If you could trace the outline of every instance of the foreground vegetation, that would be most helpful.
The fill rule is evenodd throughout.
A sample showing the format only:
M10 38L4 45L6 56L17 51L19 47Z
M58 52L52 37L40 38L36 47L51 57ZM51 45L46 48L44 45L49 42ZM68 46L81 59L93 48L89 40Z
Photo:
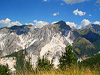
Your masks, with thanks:
M12 74L8 71L10 71L7 66L4 66L0 65L0 75L10 75Z
M27 71L27 70L23 73L24 72L20 72L14 75L100 75L100 68L95 68L97 67L90 69L92 68L87 67L89 68L81 67L81 68L77 66L72 66L74 67L67 68L64 70L58 69L44 70L40 69L42 70L33 71L35 70Z
M81 66L93 68L96 67L100 67L100 54L98 54L94 56L81 62L82 63L77 63Z
M77 58L75 54L72 50L74 49L69 45L70 46L65 47L65 52L62 53L62 56L61 56L59 61L60 63L58 67L60 68L56 69L53 67L54 65L55 64L51 63L50 62L47 58L43 56L43 58L42 59L38 58L38 61L37 68L35 69L32 68L32 65L30 65L30 62L28 62L24 63L23 58L24 60L25 55L21 54L23 52L21 51L22 52L12 54L11 56L16 56L17 58L17 63L16 61L17 67L16 65L16 70L15 74L13 72L13 75L96 75L100 75L100 54L97 55L84 61L80 63L77 63ZM9 70L6 68L5 70L5 66L1 66L0 69L0 75L11 75ZM25 53L27 54L26 51ZM19 66L17 65L20 64ZM9 55L8 57L10 57Z

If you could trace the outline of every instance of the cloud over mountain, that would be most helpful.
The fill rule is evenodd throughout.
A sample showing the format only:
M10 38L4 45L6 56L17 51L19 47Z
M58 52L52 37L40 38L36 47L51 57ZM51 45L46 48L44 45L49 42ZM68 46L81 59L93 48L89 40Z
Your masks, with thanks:
M32 22L36 23L33 25L37 28L40 28L48 24L48 22L43 21L39 21L35 20Z
M85 26L90 24L91 23L88 19L84 19L81 21L81 25L78 26L78 30L79 29Z
M10 22L12 21L8 18L4 19L6 20L0 20L0 25L3 26L10 27L14 25L20 25L18 26L23 25L18 21Z
M32 23L25 23L25 25L35 25Z
M22 25L19 21L15 21L11 22L12 21L8 18L4 19L6 20L0 20L0 26L3 27L10 27L15 25L19 26ZM33 25L37 28L40 28L48 24L48 22L43 21L39 21L35 20L33 22L35 23L25 23L25 25Z
M100 22L98 21L96 21L92 24L96 24L100 25Z
M77 28L75 27L78 25L73 22L67 22L65 23L71 27L71 28L73 27Z
M81 22L81 25L84 26L89 25L91 22L89 20L85 19L84 18Z

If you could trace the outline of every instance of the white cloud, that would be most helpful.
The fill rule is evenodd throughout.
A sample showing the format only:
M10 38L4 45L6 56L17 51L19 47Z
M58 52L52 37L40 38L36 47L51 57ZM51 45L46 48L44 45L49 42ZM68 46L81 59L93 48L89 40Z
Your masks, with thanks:
M69 4L73 5L71 4L79 3L84 1L86 0L63 0L65 3Z
M60 5L64 5L64 3L60 3Z
M32 22L36 23L33 25L37 28L40 28L48 24L48 22L40 21L35 20Z
M84 18L81 22L81 25L78 26L78 29L80 29L85 26L89 25L91 22L89 20L85 19Z
M18 26L22 25L20 22L16 21L15 22L11 22L9 25L9 27L13 26L14 25L20 25Z
M59 15L59 12L57 12L52 15L55 16Z
M82 16L86 14L86 12L79 11L78 9L77 9L72 12L76 15Z
M78 29L81 29L82 27L83 26L78 26Z
M43 0L45 2L49 0Z
M98 21L96 21L92 24L96 24L100 25L100 22Z
M71 28L75 27L76 29L77 24L76 24L73 22L67 22L65 23L71 27Z
M81 26L83 27L90 24L91 22L89 20L85 19L84 18L81 22Z
M25 23L25 25L35 25L32 23Z
M96 3L100 3L100 0L97 0Z
M50 2L50 0L42 0L45 2Z
M92 16L90 13L89 16Z
M4 25L4 26L10 23L11 20L8 18L4 19L6 20L0 20L0 25Z
M10 22L12 21L8 18L4 19L6 20L0 20L0 25L3 27L8 26L6 27L10 27L14 25L23 25L21 23L17 21L13 22Z
M0 27L6 27L4 26L9 27L10 27L14 25L19 25L17 26L23 25L18 21L10 22L12 21L8 18L4 19L6 20L0 20ZM40 21L34 20L33 22L35 23L25 23L25 25L33 25L37 28L40 28L48 24L48 22Z
M55 21L50 24L54 24L58 22L59 21Z
M78 26L78 29L82 29L81 28L90 24L92 23L88 20L86 19L84 19L81 21L81 25ZM96 24L100 25L100 21L96 21L91 24Z

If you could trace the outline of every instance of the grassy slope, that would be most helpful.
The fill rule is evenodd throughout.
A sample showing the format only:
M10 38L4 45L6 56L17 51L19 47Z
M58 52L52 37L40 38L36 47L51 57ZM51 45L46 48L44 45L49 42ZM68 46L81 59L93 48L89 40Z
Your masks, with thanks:
M78 56L83 56L85 54L86 55L86 54L90 56L93 56L95 54L100 51L100 40L98 35L97 32L91 29L89 30L89 29L84 29L84 30L77 30L76 28L74 31L78 32L80 34L81 37L83 37L83 38L78 37L77 39L75 39L75 41L73 45L74 46L74 50L75 52ZM95 36L91 39L91 37L90 36L92 35L92 36ZM90 41L95 40L95 42L90 42ZM90 41L86 39L87 38L90 39ZM87 46L88 46L88 49L87 49ZM85 38L84 40L83 38ZM83 43L83 42L85 42ZM89 35L89 36L88 35ZM90 37L90 38L89 37ZM99 39L99 40L98 39ZM80 42L81 41L81 42Z
M79 37L76 39L75 40L73 44L73 46L75 53L79 56L88 55L89 56L93 56L93 55L95 52L95 48L93 44L89 41L84 38L80 37Z
M79 30L75 29L74 31L76 31L81 35L85 35L90 31L86 29L84 30Z

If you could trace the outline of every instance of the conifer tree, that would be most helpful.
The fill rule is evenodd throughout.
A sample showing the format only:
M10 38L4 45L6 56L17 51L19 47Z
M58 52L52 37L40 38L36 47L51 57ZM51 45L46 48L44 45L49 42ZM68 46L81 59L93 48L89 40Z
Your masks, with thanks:
M72 51L73 49L71 45L65 47L65 51L66 52L62 53L62 56L59 61L60 61L60 65L58 66L62 69L65 69L67 65L69 67L73 64L77 63L77 59L76 54Z
M39 56L38 61L38 68L41 69L46 70L50 70L53 66L52 62L51 64L50 61L48 59L43 56L42 60Z

